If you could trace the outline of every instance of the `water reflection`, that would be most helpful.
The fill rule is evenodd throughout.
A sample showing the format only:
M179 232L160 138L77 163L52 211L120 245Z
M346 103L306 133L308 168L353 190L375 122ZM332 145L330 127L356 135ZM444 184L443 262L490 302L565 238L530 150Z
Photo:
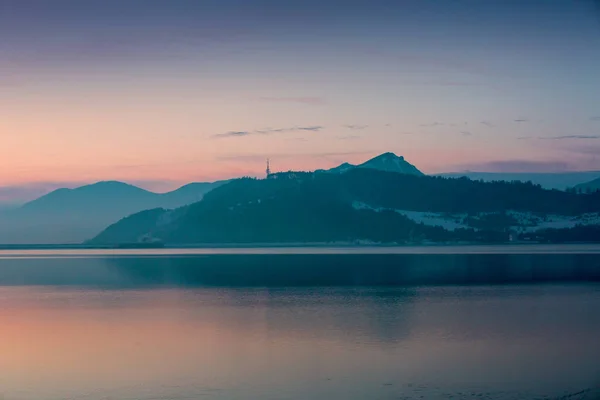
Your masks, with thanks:
M6 399L39 400L69 399L249 399L325 399L457 398L535 398L580 390L600 383L600 344L596 336L600 329L600 296L598 256L585 254L513 255L259 255L217 255L174 257L0 258L0 394Z
M131 257L51 258L0 258L0 285L71 285L127 288L163 286L178 287L219 286L233 287L374 286L446 285L458 284L466 285L555 282L585 282L600 281L600 254L364 254L360 255L342 254L266 254L244 255L214 255L166 257Z
M522 394L549 395L593 386L600 375L600 344L595 337L600 329L600 289L596 286L576 285L568 286L453 287L423 288L209 288L122 290L38 287L0 287L0 355L0 384L7 399L58 399L71 398L108 399L207 398L240 399L244 398L335 399L392 398L403 396L434 398L460 397L457 392L479 395L489 393L491 398L521 398Z

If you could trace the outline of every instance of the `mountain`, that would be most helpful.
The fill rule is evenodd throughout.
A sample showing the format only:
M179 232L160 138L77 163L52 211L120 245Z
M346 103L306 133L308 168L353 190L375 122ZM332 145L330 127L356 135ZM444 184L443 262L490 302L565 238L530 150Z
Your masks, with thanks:
M327 170L327 172L338 173L343 173L356 167L357 166L352 164L345 162L338 166ZM323 171L325 170L321 170L319 171Z
M403 156L398 156L391 152L387 152L373 158L359 165L354 165L346 162L336 167L326 170L318 170L315 172L344 173L353 169L360 168L373 169L383 171L393 172L405 174L420 175L424 174L414 166L406 161Z
M489 182L496 181L515 181L530 182L541 185L544 189L551 189L564 190L600 177L600 171L557 172L555 173L517 173L475 172L468 171L464 172L456 172L436 174L439 176L454 178L466 177L473 180L481 180Z
M166 193L160 195L160 206L169 209L180 207L180 206L193 203L201 200L204 194L217 187L227 182L228 181L218 181L214 182L191 183L183 186L173 191Z
M58 189L39 198L16 208L0 212L0 244L42 244L79 243L96 235L98 231L128 215L144 210L156 208L176 208L199 201L205 193L221 185L224 181L209 183L191 183L169 193L154 193L126 183L114 181L104 181L72 189Z
M246 178L234 180L206 194L201 201L173 211L154 210L130 216L109 227L90 242L94 244L113 244L123 242L133 242L151 238L174 244L213 243L245 243L365 241L402 243L427 240L432 241L507 241L511 231L523 234L554 228L572 228L578 226L600 224L600 193L590 195L543 189L536 184L517 182L487 182L396 173L367 168L354 168L342 174L322 173L280 173L263 180Z
M600 178L598 178L591 181L579 184L573 187L577 190L580 190L584 192L586 192L591 191L591 192L595 191L600 190Z
M366 168L384 171L415 175L423 175L423 173L414 166L406 161L403 156L398 156L393 153L389 152L373 158L357 166L357 168Z
M37 213L41 214L50 212L63 214L84 211L90 211L90 205L97 207L101 207L103 211L108 209L115 210L129 208L135 208L137 204L148 204L155 200L159 195L129 184L115 181L104 181L72 189L62 188L51 192L39 198L24 204L19 211L23 213Z

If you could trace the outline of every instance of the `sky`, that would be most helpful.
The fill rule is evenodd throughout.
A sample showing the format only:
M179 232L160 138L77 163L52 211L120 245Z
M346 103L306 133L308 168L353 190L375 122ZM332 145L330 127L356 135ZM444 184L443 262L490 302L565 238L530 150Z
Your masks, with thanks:
M56 186L71 186L102 180L122 180L161 192L191 181L209 181L247 175L261 176L270 157L272 170L307 170L332 167L344 161L355 163L391 150L427 173L465 171L545 172L600 169L600 27L600 2L596 0L359 0L52 0L0 0L0 202Z

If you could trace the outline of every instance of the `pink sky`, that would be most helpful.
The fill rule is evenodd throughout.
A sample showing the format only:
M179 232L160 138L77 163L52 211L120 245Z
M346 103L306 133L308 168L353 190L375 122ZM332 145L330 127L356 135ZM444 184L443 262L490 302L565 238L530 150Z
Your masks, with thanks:
M179 7L164 8L159 1L143 11L111 0L98 7L92 4L69 8L21 7L17 1L0 18L0 55L0 187L55 183L76 185L101 180L145 182L147 187L165 190L190 181L207 181L264 173L264 160L270 157L274 170L329 168L343 162L358 163L383 152L394 151L426 173L463 170L600 170L600 78L600 30L592 2L566 4L523 2L519 7L473 1L469 7L426 0L396 4L323 2L273 3L270 13L252 6L235 8L219 3L205 9L183 1ZM452 23L445 16L454 15L464 23Z

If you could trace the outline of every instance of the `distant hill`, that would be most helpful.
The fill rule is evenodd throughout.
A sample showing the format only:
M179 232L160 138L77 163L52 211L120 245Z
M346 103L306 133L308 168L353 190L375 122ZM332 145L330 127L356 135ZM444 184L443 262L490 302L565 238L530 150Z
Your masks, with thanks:
M346 162L336 167L326 170L318 170L315 172L343 173L353 169L362 168L373 169L383 171L393 172L416 175L423 175L423 173L414 166L406 161L403 156L398 156L392 152L387 152L373 158L359 165L354 165Z
M595 191L600 190L600 178L598 178L591 181L579 184L573 187L576 189L584 192L591 191Z
M481 180L489 182L494 181L520 181L524 182L531 181L532 183L541 185L544 189L551 189L564 190L600 177L600 171L563 172L551 173L518 173L474 172L469 171L465 172L457 172L436 174L440 176L453 178L466 177L473 180Z
M157 208L176 208L199 201L205 193L221 185L225 181L210 183L192 183L171 192L161 194L148 191L126 183L114 181L104 181L72 189L58 189L19 207L0 212L0 244L40 244L79 243L96 235L100 230L126 216L143 210Z
M237 179L206 194L201 201L174 211L150 211L130 216L109 227L89 243L110 244L139 241L143 238L153 238L169 243L238 243L363 241L404 243L427 240L432 241L507 241L511 230L524 233L552 227L572 227L576 225L600 223L600 194L588 195L546 190L537 185L518 182L502 182L488 183L469 180L396 173L367 168L354 168L342 174L324 173L283 173L274 175L271 179Z

